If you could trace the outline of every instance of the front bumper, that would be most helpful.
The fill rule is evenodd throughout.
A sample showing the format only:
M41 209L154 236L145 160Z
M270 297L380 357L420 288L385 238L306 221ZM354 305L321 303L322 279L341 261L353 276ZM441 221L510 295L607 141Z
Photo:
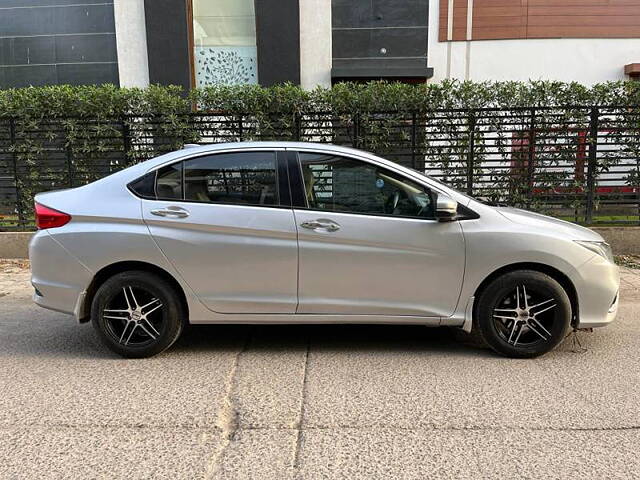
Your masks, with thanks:
M580 278L574 281L578 299L578 328L593 328L605 326L612 322L616 317L619 303L619 287L620 283L619 268L597 254L578 269Z

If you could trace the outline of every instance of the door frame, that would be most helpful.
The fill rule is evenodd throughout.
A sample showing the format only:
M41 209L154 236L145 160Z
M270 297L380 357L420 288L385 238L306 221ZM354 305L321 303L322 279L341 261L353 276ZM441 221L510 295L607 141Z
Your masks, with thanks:
M287 162L294 219L298 230L298 307L295 315L301 319L315 318L321 323L320 317L335 318L342 316L346 318L354 318L353 322L342 320L338 323L356 323L364 322L366 317L375 323L387 323L391 321L402 323L421 323L427 325L433 325L440 324L443 319L450 318L457 313L464 284L464 273L466 261L466 255L463 261L462 274L457 298L453 305L452 313L446 316L434 315L423 315L411 313L394 313L376 314L366 313L300 312L301 266L301 258L300 233L296 211L315 212L323 214L352 215L360 217L370 217L384 219L402 219L433 224L439 221L434 217L408 217L386 214L351 212L332 212L310 207L308 205L299 154L304 152L326 155L331 155L363 163L394 174L407 181L421 186L430 193L434 202L438 194L448 195L447 193L430 182L417 178L393 167L366 157L334 150L300 146L287 147ZM463 217L455 222L465 219L477 218L477 214L464 206L460 205L464 212ZM461 227L460 234L464 240L464 236ZM337 320L325 320L332 323Z

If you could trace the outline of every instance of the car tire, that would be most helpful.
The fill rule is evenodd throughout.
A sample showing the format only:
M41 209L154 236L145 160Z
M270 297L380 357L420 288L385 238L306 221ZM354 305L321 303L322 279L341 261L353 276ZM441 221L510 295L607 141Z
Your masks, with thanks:
M564 288L552 277L541 272L530 270L519 270L504 274L490 282L483 290L479 297L474 310L474 326L485 343L498 353L507 357L520 358L532 358L546 353L554 348L564 339L571 324L572 312L571 302Z
M105 281L98 289L93 299L91 309L91 321L102 342L112 351L126 358L145 358L158 354L170 347L178 338L182 331L185 319L183 306L175 290L166 280L155 274L143 271L130 271L117 274Z

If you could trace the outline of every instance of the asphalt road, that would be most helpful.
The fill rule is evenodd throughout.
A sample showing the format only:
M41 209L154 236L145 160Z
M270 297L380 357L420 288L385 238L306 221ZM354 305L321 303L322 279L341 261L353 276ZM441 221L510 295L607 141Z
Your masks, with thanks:
M555 351L537 360L509 360L461 343L450 330L400 326L192 326L169 352L148 360L123 360L99 345L90 325L76 325L70 317L41 309L31 303L26 271L4 269L0 283L0 478L267 478L272 479L515 478L640 478L640 271L624 270L621 310L616 324L591 334L579 334L586 353L574 353L569 339Z

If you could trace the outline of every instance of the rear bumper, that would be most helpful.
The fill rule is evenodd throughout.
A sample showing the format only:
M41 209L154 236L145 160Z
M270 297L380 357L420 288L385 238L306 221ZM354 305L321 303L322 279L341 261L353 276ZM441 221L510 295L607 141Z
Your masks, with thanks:
M34 302L41 307L72 315L79 319L81 314L80 309L83 302L85 291L93 276L90 270L71 254L45 230L37 232L32 238L29 245L29 256L31 264L31 282L36 291L33 296Z
M575 284L578 296L579 308L578 328L593 328L605 326L612 322L616 317L619 303L619 287L620 283L619 268L615 265L596 255L578 269L581 278Z

